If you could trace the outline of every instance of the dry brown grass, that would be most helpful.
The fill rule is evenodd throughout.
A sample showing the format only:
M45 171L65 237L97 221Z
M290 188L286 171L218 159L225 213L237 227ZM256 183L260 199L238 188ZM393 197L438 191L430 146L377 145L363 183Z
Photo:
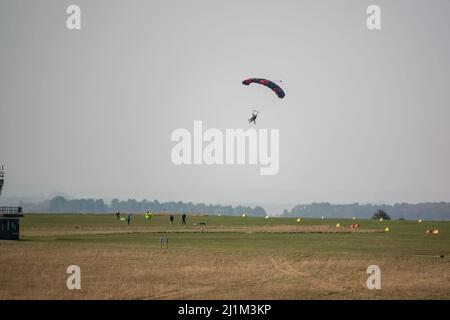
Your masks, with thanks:
M329 225L298 226L282 225L274 225L272 226L245 226L241 227L237 226L227 227L221 226L209 227L204 227L202 232L201 226L191 227L170 227L172 228L162 227L149 228L141 227L133 227L125 230L109 229L92 229L56 230L27 230L22 234L26 237L55 236L102 234L118 234L141 233L220 233L362 233L383 232L382 230L362 229L353 229L346 227L337 228Z
M167 249L85 248L79 245L71 245L60 247L42 243L0 243L0 299L314 299L375 299L396 298L404 299L431 298L450 298L450 262L448 258L420 257L381 257L358 255L298 255L292 252L268 251L266 257L252 253L239 253L189 249ZM66 267L72 264L80 265L82 272L82 290L68 290L66 286ZM366 268L371 264L380 265L382 272L382 290L368 290L366 286Z

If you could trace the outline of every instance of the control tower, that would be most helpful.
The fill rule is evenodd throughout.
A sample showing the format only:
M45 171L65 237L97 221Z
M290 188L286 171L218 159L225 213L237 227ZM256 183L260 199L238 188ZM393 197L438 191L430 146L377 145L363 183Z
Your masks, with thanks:
M0 240L19 240L19 234L20 220L23 216L22 209L21 207L0 207ZM0 164L0 196L4 185L4 179L5 173L4 166Z

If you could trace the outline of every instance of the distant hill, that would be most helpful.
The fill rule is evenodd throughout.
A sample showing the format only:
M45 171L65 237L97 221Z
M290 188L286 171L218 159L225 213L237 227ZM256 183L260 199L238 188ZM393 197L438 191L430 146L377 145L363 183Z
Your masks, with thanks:
M360 203L346 204L314 203L303 205L297 205L289 211L284 209L282 216L287 217L314 217L318 218L322 216L329 218L350 218L354 217L361 218L371 218L374 213L379 209L383 210L393 219L398 219L402 218L408 220L426 219L429 220L450 220L450 202L427 202L425 203L412 204L404 203L399 203L392 205L358 204Z

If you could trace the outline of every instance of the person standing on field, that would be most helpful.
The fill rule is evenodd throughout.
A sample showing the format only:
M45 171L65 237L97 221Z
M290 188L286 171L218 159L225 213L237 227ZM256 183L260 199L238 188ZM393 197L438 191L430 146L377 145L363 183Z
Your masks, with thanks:
M183 213L182 218L182 224L185 225L186 223L186 215L187 214Z

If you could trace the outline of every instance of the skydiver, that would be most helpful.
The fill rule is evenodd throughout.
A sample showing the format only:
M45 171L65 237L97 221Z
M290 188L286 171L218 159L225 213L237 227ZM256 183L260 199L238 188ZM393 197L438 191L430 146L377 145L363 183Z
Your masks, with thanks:
M253 122L255 126L256 124L256 119L258 115L258 111L257 110L253 110L252 115L250 119L248 119L249 123Z

